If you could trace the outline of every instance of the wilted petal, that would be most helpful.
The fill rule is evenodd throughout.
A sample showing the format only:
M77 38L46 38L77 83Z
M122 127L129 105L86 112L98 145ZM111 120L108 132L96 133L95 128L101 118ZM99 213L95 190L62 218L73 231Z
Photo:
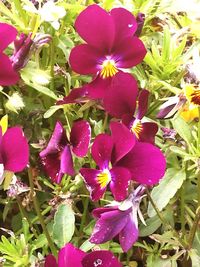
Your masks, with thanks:
M96 74L100 69L98 62L104 57L103 53L99 51L95 48L87 44L82 44L77 46L72 49L70 55L69 60L72 70L80 74L86 75L89 74Z
M12 64L8 56L4 55L5 54L0 53L0 85L5 86L13 85L16 84L19 79L19 76L17 72L13 69Z
M113 54L118 55L119 55L119 58L117 62L117 66L120 68L130 68L140 63L141 63L147 52L145 47L143 43L139 38L135 37L129 37L124 40L116 46L115 51L113 51Z
M145 19L145 14L139 12L136 18L137 24L138 25L137 29L135 33L135 35L139 37L142 32L143 27Z
M85 267L92 267L96 266L107 267L122 267L122 265L114 255L109 251L104 251L105 250L101 251L94 251L86 255L82 260L82 266Z
M71 143L73 147L72 150L74 153L76 155L80 157L84 157L87 153L90 141L91 135L91 131L90 124L86 121L82 120L74 123L70 134L70 143Z
M75 23L75 27L80 36L89 44L97 48L102 51L109 52L109 50L112 46L113 44L115 31L114 24L112 18L105 10L98 6L99 5L94 4L89 6L83 11L80 14L77 18Z
M8 24L4 23L0 23L0 52L1 52L6 48L7 48L8 45L16 39L17 33L17 29L12 26Z
M132 179L142 184L151 185L158 183L160 179L164 176L166 165L166 161L164 156L160 150L156 147L151 144L137 142L139 143L136 143L132 150L122 159L117 163L118 166L122 166L129 169L132 175Z
M86 254L86 253L75 247L71 244L69 243L66 245L61 249L60 250L58 256L58 267L82 267L82 266L81 262L84 257Z
M57 122L50 140L47 146L44 150L40 152L40 157L44 157L49 154L52 153L57 153L60 149L60 147L59 147L61 143L65 144L67 143L67 139L64 128L60 122Z
M133 76L131 74L120 72L119 72L113 77L111 86L108 89L105 94L104 100L103 101L105 110L111 115L117 118L121 118L125 114L133 114L135 110L137 94L138 94L138 90L137 83Z
M102 187L101 186L99 182L98 184L97 176L102 172L99 170L86 168L82 168L80 171L80 172L84 179L87 188L90 193L90 198L91 196L92 201L97 201L102 197L106 190L106 187L108 186Z
M134 136L129 130L126 126L121 123L117 122L111 122L110 125L114 147L112 155L112 163L114 164L127 154L133 147L135 145L135 141L136 141Z
M102 214L100 218L97 222L95 226L92 234L90 240L92 243L99 244L104 243L110 240L120 233L126 224L129 216L129 211L130 210L126 211L113 210L113 211L106 212Z
M138 102L138 111L136 117L136 118L140 120L141 119L143 118L147 111L148 105L148 101L149 93L148 91L144 89L144 90L141 91L139 95Z
M48 256L46 257L44 267L57 267L57 264L56 259L52 254L48 254L50 255L46 255Z
M127 10L123 8L113 8L110 13L114 22L115 28L115 43L117 43L121 41L127 37L132 37L134 34L137 28L137 23L135 18L132 14L132 13Z
M131 176L130 172L126 168L120 167L113 167L111 171L110 171L112 178L111 182L110 183L110 188L113 195L116 201L122 201L127 197L129 182L131 178Z
M136 223L131 216L131 213L127 222L127 223L120 233L119 236L119 238L120 244L124 252L127 252L137 240L138 238L139 233L137 224L137 220Z
M13 127L8 129L4 135L3 134L1 145L1 150L4 167L5 170L8 170L13 172L17 172L21 171L27 166L29 159L29 148L27 140L21 128L19 127Z
M56 104L59 105L75 103L79 103L83 101L84 101L84 100L88 93L86 87L82 87L80 88L76 88L70 91L69 95L65 96L62 100L58 100Z
M95 139L91 150L92 156L96 163L100 168L101 169L107 168L111 159L111 156L113 148L113 142L112 137L106 134L99 134Z

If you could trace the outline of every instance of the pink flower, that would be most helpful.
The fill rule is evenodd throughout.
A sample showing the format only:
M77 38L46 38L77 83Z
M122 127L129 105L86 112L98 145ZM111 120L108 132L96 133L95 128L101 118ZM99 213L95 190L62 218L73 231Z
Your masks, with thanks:
M27 140L23 133L22 129L19 127L13 127L9 128L2 136L2 131L0 126L0 164L1 168L0 173L0 183L3 181L4 177L4 171L19 172L21 171L27 166L29 158L29 148Z
M130 12L123 8L114 8L109 13L97 5L90 5L83 11L81 13L76 20L75 25L76 30L86 43L79 45L72 49L69 60L72 68L75 72L85 75L93 75L95 78L87 87L89 97L93 99L103 98L104 94L112 79L115 75L123 69L130 68L140 63L143 59L146 53L146 50L142 42L138 37L134 35L137 29L137 22L134 16Z
M122 265L117 259L110 251L102 250L94 251L89 253L85 253L85 252L75 247L71 244L69 243L64 246L59 252L58 257L58 264L55 258L51 254L47 256L45 262L45 266L43 267L122 267Z
M91 131L89 123L83 120L81 121L75 121L70 134L70 140L68 140L66 135L65 130L60 122L57 122L54 131L50 140L47 146L44 150L40 152L40 157L44 168L53 181L53 182L60 183L62 178L64 174L72 175L76 174L73 165L72 152L79 157L84 157L87 153L91 135Z
M4 55L4 51L8 46L11 43L16 39L17 34L17 30L12 26L8 24L4 23L0 23L0 85L5 86L12 85L16 83L19 80L19 76L17 72L13 69L12 62L9 57L5 54Z

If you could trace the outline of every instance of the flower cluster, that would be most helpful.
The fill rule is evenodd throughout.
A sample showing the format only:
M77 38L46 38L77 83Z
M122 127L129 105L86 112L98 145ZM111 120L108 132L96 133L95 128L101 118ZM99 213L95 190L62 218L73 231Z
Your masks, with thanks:
M93 211L93 216L98 219L90 240L96 244L104 243L119 235L119 240L123 250L127 252L138 238L138 224L137 215L144 190L144 185L154 185L163 177L166 165L165 159L162 153L154 144L158 127L156 123L149 121L145 118L148 107L149 92L145 89L139 90L136 79L131 74L123 71L140 63L146 54L146 49L136 33L138 25L134 16L128 11L122 8L115 8L107 12L97 5L91 5L81 12L75 23L76 30L86 43L78 45L72 49L69 59L72 70L83 75L92 75L92 81L80 88L74 89L63 100L59 100L56 104L80 103L91 99L96 100L109 115L113 118L110 122L110 133L102 133L96 136L91 147L91 155L97 168L81 167L80 172L93 202L101 199L109 187L114 199L114 203L103 208L98 208ZM64 173L73 175L74 171L70 151L70 146L76 156L85 156L90 142L90 135L89 124L85 121L79 121L73 126L69 142L63 128L58 122L47 148L39 154L44 165L53 181L59 183ZM130 189L133 182L137 185L135 191ZM75 130L78 123L80 131Z

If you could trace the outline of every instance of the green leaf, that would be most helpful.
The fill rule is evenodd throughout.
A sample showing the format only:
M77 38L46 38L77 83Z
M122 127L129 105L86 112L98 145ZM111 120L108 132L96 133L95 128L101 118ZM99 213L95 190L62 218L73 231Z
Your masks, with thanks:
M192 139L191 128L189 126L182 118L178 117L176 119L172 120L173 127L178 133L187 143L189 145L191 142L192 144Z
M142 224L139 231L141 237L147 236L150 235L156 231L161 225L161 221L157 215L151 218L149 218L145 221L146 223L146 225L144 225Z
M186 175L184 170L178 170L174 168L169 168L158 186L154 187L151 193L151 196L154 202L159 210L160 211L168 204L171 198L175 195L178 190L182 185L183 181L186 179ZM149 203L148 210L148 217L152 217L156 215L156 212L151 204L152 203Z
M56 106L51 106L44 114L44 118L46 119L50 117L58 110L63 108L63 106L61 105L54 105Z
M63 247L64 245L70 241L74 233L75 227L75 216L71 206L70 206L66 204L61 204L58 208L58 209L55 215L53 227L53 238L56 244L59 248Z
M189 255L191 259L192 263L192 267L199 267L200 265L200 256L198 255L198 251L194 249L192 249L189 251Z
M86 240L80 247L80 249L84 251L85 252L87 252L92 249L95 245L96 244L92 243L88 240Z

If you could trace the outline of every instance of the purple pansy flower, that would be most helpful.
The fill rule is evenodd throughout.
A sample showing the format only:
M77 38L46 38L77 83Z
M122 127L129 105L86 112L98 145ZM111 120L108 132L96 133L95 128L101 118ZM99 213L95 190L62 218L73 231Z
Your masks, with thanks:
M87 85L88 93L89 97L93 99L103 98L107 88L115 75L122 69L130 68L140 63L143 59L146 53L146 50L143 43L138 37L133 35L137 29L137 22L134 16L127 10L123 8L115 8L108 12L107 12L99 6L97 4L88 6L84 11L82 11L76 20L75 25L76 30L86 43L79 45L72 49L69 60L72 68L75 72L85 75L93 75L94 79L91 83Z
M155 136L158 130L158 127L156 123L149 122L145 122L143 118L147 112L149 91L143 90L139 93L137 109L136 106L136 102L138 93L138 89L136 80L134 79L132 75L123 73L124 74L118 73L114 78L111 85L107 91L103 100L103 104L106 111L111 115L119 119L122 119L123 123L127 126L137 139L144 142L148 142L154 144Z
M29 160L29 148L27 140L21 128L19 127L12 127L6 130L6 131L3 135L2 133L1 126L0 129L0 184L3 182L4 178L4 171L8 171L13 172L13 173L22 171L27 165Z
M65 130L60 122L57 122L54 131L50 140L47 146L44 150L40 152L41 161L46 171L53 181L53 182L60 183L62 178L64 174L72 175L76 174L73 166L73 162L71 150L77 157L84 157L87 153L90 140L91 136L91 129L89 123L83 120L74 122L70 135L70 140L68 140L66 134Z
M58 265L54 256L51 255L51 254L47 256L45 262L45 266L43 267L73 267L71 266L78 267L99 267L97 266L106 267L122 267L122 265L118 260L110 251L102 250L94 251L89 253L85 253L85 252L75 247L71 244L69 243L64 246L59 252L58 257Z
M94 160L99 168L100 169L83 168L79 171L83 177L87 187L90 192L91 198L93 201L97 201L102 197L105 192L108 185L109 184L111 192L116 200L120 201L125 199L127 195L128 188L131 177L130 173L128 169L120 166L121 165L116 166L116 162L123 158L131 149L134 145L135 141L128 129L124 125L117 122L111 122L110 127L112 132L111 136L107 134L101 134L96 137L92 146L91 153Z
M8 47L8 45L11 43L16 39L17 33L17 29L12 26L8 24L4 23L0 23L0 85L4 86L11 85L15 84L19 79L19 75L18 74L13 68L12 63L9 57L2 52Z
M137 214L139 210L139 206L144 188L143 186L139 186L134 192L130 194L129 198L124 201L124 202L107 206L103 208L98 208L93 211L93 216L98 219L93 231L90 241L93 243L98 244L104 243L112 239L119 234L119 241L122 248L124 252L128 251L136 241L138 238L138 223Z

